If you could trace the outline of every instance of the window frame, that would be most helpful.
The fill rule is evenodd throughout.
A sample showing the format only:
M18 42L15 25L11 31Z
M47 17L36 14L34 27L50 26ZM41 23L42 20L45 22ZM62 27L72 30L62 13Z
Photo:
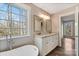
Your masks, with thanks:
M13 3L7 5L12 5L13 7L13 5L21 8L21 6L23 6L22 9L27 10L26 13L27 11L27 16L26 14L27 17L26 22L27 20L26 24L27 22L26 26L28 27L22 28L21 29L26 29L27 31L26 30L27 34L23 35L16 36L12 36L12 38L23 37L27 36L31 36L31 28L30 30L31 26L28 26L32 24L30 24L31 18L31 10L27 5L23 4L11 4ZM26 5L27 8L25 8ZM10 16L9 14L8 16ZM23 15L22 17L24 17ZM23 31L24 30L22 30L22 31Z

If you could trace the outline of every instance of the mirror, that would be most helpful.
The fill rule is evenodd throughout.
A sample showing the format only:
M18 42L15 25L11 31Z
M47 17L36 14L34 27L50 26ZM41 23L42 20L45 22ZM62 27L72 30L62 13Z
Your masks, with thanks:
M42 23L41 18L35 15L34 16L34 27L35 33L40 34L41 34L41 31L42 27L41 29Z
M42 18L38 16L34 15L34 30L35 34L39 34L38 35L42 34L51 33L52 31L52 24L50 19L46 20L45 20Z
M53 32L52 31L52 25L51 20L46 20L46 31L49 33Z

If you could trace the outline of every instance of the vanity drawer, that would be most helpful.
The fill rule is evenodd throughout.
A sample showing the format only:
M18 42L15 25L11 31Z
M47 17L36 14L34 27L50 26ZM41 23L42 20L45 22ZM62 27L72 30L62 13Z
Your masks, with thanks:
M51 47L47 45L44 47L43 48L42 53L43 55L47 55L51 50Z

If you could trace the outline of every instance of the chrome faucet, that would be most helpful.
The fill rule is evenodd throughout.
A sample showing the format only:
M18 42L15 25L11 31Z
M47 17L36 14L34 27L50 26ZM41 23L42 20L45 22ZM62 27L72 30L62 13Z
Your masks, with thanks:
M11 35L6 35L7 44L9 49L11 50L12 48L12 40L13 42Z

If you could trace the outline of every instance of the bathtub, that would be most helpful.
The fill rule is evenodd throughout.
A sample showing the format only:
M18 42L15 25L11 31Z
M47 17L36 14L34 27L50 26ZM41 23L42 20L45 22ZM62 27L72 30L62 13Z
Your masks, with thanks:
M25 46L24 46L11 50L3 52L0 52L0 56L37 56L38 54L38 48L36 46L32 45L27 45Z

